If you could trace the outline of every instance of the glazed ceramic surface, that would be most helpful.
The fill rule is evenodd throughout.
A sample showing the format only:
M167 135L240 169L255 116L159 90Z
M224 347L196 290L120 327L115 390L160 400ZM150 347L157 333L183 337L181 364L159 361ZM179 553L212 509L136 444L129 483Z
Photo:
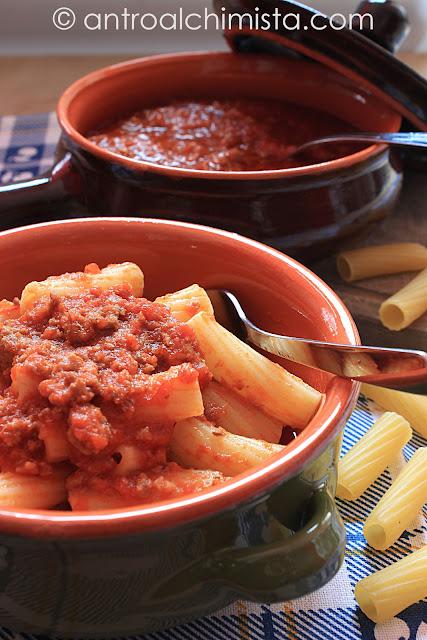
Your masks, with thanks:
M184 98L260 97L286 101L322 110L361 130L398 131L401 123L400 116L365 90L316 63L266 56L208 52L157 56L131 61L97 71L83 78L67 89L59 101L58 116L63 132L57 155L58 161L50 175L22 186L0 188L0 205L3 228L31 220L86 213L102 215L139 215L200 223L238 232L293 254L304 255L326 247L344 236L355 232L369 222L387 214L393 206L401 187L401 169L394 156L383 146L372 146L350 156L316 165L292 169L251 172L198 171L168 167L132 160L102 149L87 139L88 135L105 123L141 108Z
M300 368L294 370L326 394L324 403L302 434L269 462L216 489L172 503L163 503L132 509L93 513L57 511L0 511L0 625L20 631L75 638L120 636L157 630L209 613L241 597L263 603L291 599L321 587L335 574L342 561L346 534L333 500L336 481L336 461L341 430L357 399L358 385ZM108 263L129 260L139 263L145 274L147 298L197 282L206 287L227 287L238 294L253 320L267 329L332 341L358 343L358 335L350 315L334 293L312 273L283 254L236 235L197 226L161 221L105 218L58 222L0 233L0 295L9 298L18 295L27 281L82 268L86 262Z

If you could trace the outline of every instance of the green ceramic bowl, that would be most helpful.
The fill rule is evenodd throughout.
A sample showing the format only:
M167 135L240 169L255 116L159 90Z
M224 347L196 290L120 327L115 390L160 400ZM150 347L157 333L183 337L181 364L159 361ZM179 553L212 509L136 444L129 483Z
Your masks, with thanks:
M25 511L0 510L0 625L17 630L73 638L104 638L154 631L208 614L240 598L265 603L293 599L321 587L333 577L342 562L346 534L334 502L336 466L341 431L356 402L359 385L294 366L293 370L325 394L324 402L306 429L269 463L237 477L221 487L175 502L166 502L138 508L105 512ZM147 298L197 282L205 287L225 287L236 291L252 319L262 327L278 332L339 342L358 343L358 333L346 308L325 284L300 264L268 247L223 231L180 223L140 219L94 218L56 222L0 233L0 296L10 298L19 293L26 282L66 271L78 270L87 262L109 263L128 260L137 262L145 272Z

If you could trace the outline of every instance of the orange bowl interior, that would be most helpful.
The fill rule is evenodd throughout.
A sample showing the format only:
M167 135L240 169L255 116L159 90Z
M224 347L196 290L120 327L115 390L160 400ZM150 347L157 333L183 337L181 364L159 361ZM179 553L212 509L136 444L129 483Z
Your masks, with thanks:
M263 328L300 337L308 337L335 342L358 343L358 334L349 313L333 292L316 276L293 260L268 247L238 236L217 230L175 222L136 219L96 218L48 223L0 233L0 297L10 299L19 295L26 282L43 279L49 275L82 269L86 263L96 262L101 266L116 262L133 261L140 265L145 275L145 296L149 298L184 287L196 282L205 287L227 287L237 294L251 319ZM347 381L335 379L331 385L329 377L302 368L298 372L311 384L326 393L326 400L304 432L276 459L256 472L249 472L232 483L210 492L213 496L212 508L263 490L272 482L294 473L323 449L342 425L344 419L355 402L358 386ZM59 526L83 515L61 512L39 512L39 521ZM198 503L197 514L202 513L200 503L209 499L208 493L204 496L189 497L180 508L187 518ZM162 516L154 504L147 508L134 511L129 518L141 516L171 517L172 510ZM11 515L0 509L0 529L11 527ZM15 518L14 526L25 527L25 517ZM86 515L92 523L97 521L97 517Z

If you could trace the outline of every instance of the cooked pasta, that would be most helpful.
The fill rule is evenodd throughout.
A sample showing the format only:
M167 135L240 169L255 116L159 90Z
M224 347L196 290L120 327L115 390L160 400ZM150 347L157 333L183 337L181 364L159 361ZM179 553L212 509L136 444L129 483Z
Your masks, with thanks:
M362 384L362 393L375 402L382 408L387 411L393 411L403 416L417 432L425 438L427 438L427 396L388 389L372 385Z
M348 500L357 500L366 490L383 472L410 439L412 435L412 431L407 421L395 413L388 412L381 416L372 427L350 450L338 463L338 474L337 497Z
M427 268L420 272L410 283L381 304L380 311L380 317L381 321L385 327L391 330L401 330L407 327L424 314L427 310Z
M342 360L341 355L330 349L326 348L322 348L317 350L315 358L318 366L326 371L333 373L337 375L342 375L343 372L342 367Z
M15 303L4 299L0 301L0 323L1 323L7 320L12 319L19 317L20 311L19 304L15 304Z
M355 589L355 597L362 611L372 620L377 623L383 623L395 616L406 608L427 596L427 545L411 553L406 557L358 582Z
M212 488L282 452L281 439L283 426L303 428L312 418L322 399L322 394L248 346L216 322L208 294L197 284L150 301L142 296L144 276L137 264L125 263L101 268L91 263L81 272L54 276L25 286L20 300L0 302L0 507L23 508L51 508L65 503L74 510L112 509L175 499Z
M413 456L381 499L369 516L364 527L364 534L369 544L376 549L383 550L391 546L410 525L427 500L427 448L420 448Z
M273 454L281 452L284 448L280 445L268 443L264 441L232 434L213 424L204 418L193 418L177 423L175 426L170 446L173 459L183 466L199 469L212 469L220 472L228 476L233 476L246 471L252 467L263 462Z
M215 380L230 388L272 417L277 419L290 426L303 427L307 425L320 404L321 394L301 380L250 347L217 323L213 317L201 311L187 322L195 332L205 360Z
M123 483L124 477L118 476L112 481L97 479L87 486L82 478L77 474L72 477L68 486L69 490L69 501L73 510L81 511L107 509L116 509L134 505L143 502L161 501L167 499L178 498L214 487L229 479L213 469L184 469L174 462L170 462L164 465L143 471L138 476L139 486L129 492Z
M64 430L61 420L53 415L47 417L46 415L44 422L40 425L39 438L43 441L46 460L50 463L58 463L69 459L71 454L70 443Z
M67 471L62 469L56 469L51 476L46 477L27 475L9 472L0 473L0 508L50 509L66 501L67 495L65 483Z
M216 382L212 381L202 392L205 414L212 422L233 434L260 439L273 443L278 443L281 437L283 425L280 421L269 416L247 402L235 392Z
M165 304L170 310L176 319L182 322L186 322L198 312L203 311L213 315L213 309L212 304L205 290L198 285L194 284L182 290L156 298L155 302Z
M372 375L378 373L378 367L371 357L367 354L361 353L345 353L343 356L343 375L351 377L361 377L367 375Z
M197 372L186 365L171 366L168 371L150 375L149 379L135 380L130 396L134 403L134 417L138 423L145 421L156 423L175 422L203 414L204 408Z
M91 288L98 288L105 290L117 285L126 284L130 285L135 296L140 297L143 291L144 279L141 269L133 263L124 263L122 264L112 264L100 270L96 265L87 265L85 272L69 273L58 276L51 276L40 282L35 281L28 284L24 289L21 296L20 307L22 313L29 310L37 300L50 295L63 296L75 294Z
M427 247L417 243L398 243L384 245L367 247L343 252L338 255L337 260L337 269L342 279L348 282L352 282L366 278L397 273L413 271L420 271L427 268Z

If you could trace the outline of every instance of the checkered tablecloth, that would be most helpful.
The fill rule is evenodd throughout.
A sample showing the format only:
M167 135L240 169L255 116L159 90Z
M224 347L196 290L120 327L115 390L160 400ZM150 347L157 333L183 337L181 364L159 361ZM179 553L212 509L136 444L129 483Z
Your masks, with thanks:
M406 447L400 459L356 502L339 502L339 507L347 529L347 550L344 564L335 578L323 589L309 596L290 602L268 606L263 606L241 601L214 615L168 631L150 634L136 640L399 640L427 640L427 601L421 602L411 607L386 624L375 625L358 608L353 595L354 586L358 580L404 556L427 542L427 520L421 514L410 530L386 552L378 552L368 547L362 532L363 523L371 510L404 463L413 453L416 447L427 446L427 442L415 435L413 439ZM59 131L54 114L39 114L24 117L7 116L0 119L0 183L32 178L50 167ZM345 429L343 451L347 451L366 431L380 412L370 403L362 399ZM32 638L26 634L15 633L0 629L0 639Z

